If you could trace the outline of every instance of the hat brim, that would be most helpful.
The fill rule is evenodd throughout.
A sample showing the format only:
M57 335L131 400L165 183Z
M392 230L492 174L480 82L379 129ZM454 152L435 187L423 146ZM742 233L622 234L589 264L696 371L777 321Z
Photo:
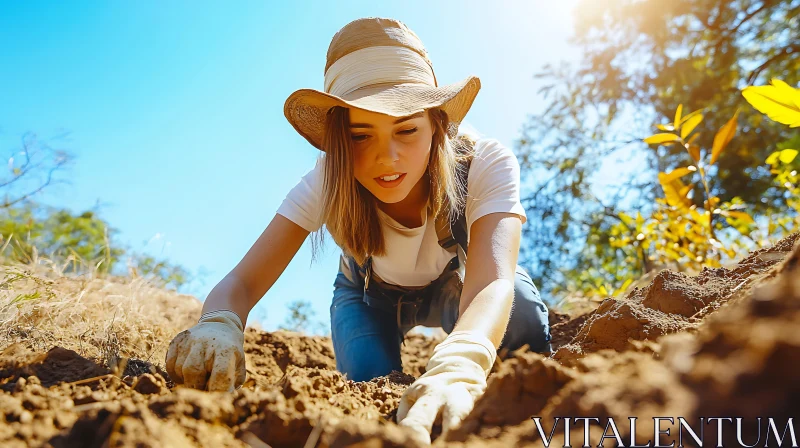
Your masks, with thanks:
M381 113L395 117L403 117L432 108L439 108L446 112L451 125L448 131L451 137L455 137L459 125L469 110L481 86L479 78L471 76L460 82L440 87L433 87L407 84L376 86L359 89L349 94L340 97L313 89L300 89L290 95L284 104L284 115L297 132L305 138L316 148L324 151L322 144L327 113L330 108L336 106L355 108L373 112Z

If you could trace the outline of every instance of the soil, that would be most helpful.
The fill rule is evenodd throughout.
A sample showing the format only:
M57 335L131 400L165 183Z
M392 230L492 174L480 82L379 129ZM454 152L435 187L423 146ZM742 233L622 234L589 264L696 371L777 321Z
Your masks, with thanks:
M706 269L694 276L668 271L659 272L649 285L629 291L624 297L606 299L594 310L578 317L551 312L554 352L550 357L523 349L501 356L489 378L487 390L460 427L443 437L434 429L434 446L542 446L533 416L539 416L545 429L560 416L599 418L599 433L609 418L628 423L629 415L648 421L657 416L683 416L690 422L704 416L738 416L748 422L767 415L784 425L787 418L800 416L800 234L796 233L767 249L753 252L732 268ZM416 446L393 420L402 392L420 375L438 339L410 334L403 347L404 371L367 382L351 382L336 371L331 339L281 331L269 333L250 328L246 331L248 381L234 394L198 391L174 386L159 367L143 360L127 359L113 370L72 350L56 346L45 352L17 342L0 351L0 446L107 447L149 446L374 447ZM653 427L642 425L633 430L619 426L625 441L635 435L641 444L653 437ZM716 443L716 427L710 423L703 438L708 447ZM584 428L575 426L570 433L574 446L581 446ZM744 440L755 440L757 428L745 425ZM728 440L737 440L730 424L722 430ZM565 434L556 432L553 443L562 447Z

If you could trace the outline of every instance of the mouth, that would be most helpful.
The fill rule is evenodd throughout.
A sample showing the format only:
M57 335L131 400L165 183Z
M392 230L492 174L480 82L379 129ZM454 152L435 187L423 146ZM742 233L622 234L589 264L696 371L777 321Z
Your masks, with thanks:
M391 177L395 175L400 175L396 179L389 181L384 180L380 177L374 178L377 183L383 187L387 188L391 188L395 187L401 183L406 178L406 173L395 173L386 177Z

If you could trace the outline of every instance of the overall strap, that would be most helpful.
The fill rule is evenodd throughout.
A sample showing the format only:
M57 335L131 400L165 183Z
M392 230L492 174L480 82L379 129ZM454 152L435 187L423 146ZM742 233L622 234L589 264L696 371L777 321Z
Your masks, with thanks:
M362 266L358 265L350 256L348 263L354 274L364 279L364 302L369 306L393 311L396 315L398 328L398 337L402 344L405 339L401 329L403 311L403 306L412 306L412 315L416 316L417 310L424 293L418 297L419 290L406 291L401 286L399 290L393 290L392 286L384 284L379 277L373 272L372 261L372 256L368 256ZM441 247L452 250L455 245L460 245L466 257L468 242L466 211L466 195L461 201L461 209L457 210L455 218L449 221L447 213L441 213L435 218L434 223L438 241ZM465 187L459 194L467 195L466 187L471 162L471 156L459 161L456 172L459 185L464 185ZM454 257L444 270L449 271L457 269L459 265L459 257ZM343 261L340 268L348 268ZM427 286L423 290L435 284L434 282Z
M441 213L436 217L435 226L440 246L449 250L457 244L463 249L465 255L467 255L468 238L466 216L466 210L462 208L458 210L456 218L448 222L448 217L445 213ZM457 171L458 180L461 184L466 185L471 162L471 158L460 162ZM465 208L466 200L466 196L461 205ZM464 194L467 192L460 192Z

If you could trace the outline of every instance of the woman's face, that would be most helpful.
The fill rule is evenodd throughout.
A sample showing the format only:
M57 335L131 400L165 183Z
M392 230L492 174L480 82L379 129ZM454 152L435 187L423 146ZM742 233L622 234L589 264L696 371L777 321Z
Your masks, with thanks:
M432 141L433 129L427 110L411 116L402 118L351 108L349 112L350 120L350 131L354 156L354 170L356 179L380 201L386 203L397 203L405 199L422 178L428 166ZM400 174L399 178L393 181L384 181L380 177Z

